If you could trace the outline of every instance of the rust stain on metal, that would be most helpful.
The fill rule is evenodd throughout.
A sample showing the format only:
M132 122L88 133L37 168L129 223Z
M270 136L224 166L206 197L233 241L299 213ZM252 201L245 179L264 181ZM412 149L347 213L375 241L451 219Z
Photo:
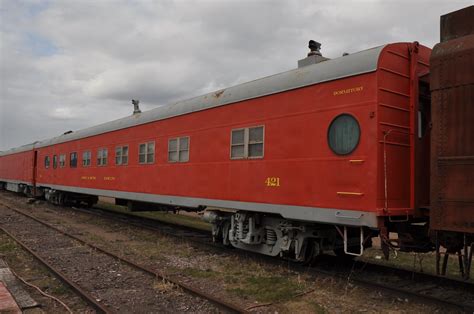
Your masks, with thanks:
M465 9L443 16L441 20L441 42L434 47L431 57L432 122L431 167L431 228L441 230L474 233L474 94L474 5Z
M219 90L221 91L216 91L214 94L215 97L218 98L223 94L225 90Z
M440 31L441 41L442 42L465 36L469 35L474 33L474 5L466 8L441 16L441 27Z

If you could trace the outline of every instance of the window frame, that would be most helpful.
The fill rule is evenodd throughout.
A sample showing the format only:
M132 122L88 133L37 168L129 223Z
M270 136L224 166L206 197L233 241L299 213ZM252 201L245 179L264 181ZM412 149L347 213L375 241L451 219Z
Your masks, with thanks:
M167 158L169 163L184 163L189 162L190 158L190 136L180 136L182 137L177 137L169 138L168 141L168 158ZM188 143L187 148L186 150L181 150L181 140L183 139L187 139ZM170 142L174 140L178 141L177 142L176 150L170 151ZM183 151L188 151L187 159L185 160L181 160L181 152L185 152ZM172 152L176 152L177 154L177 160L170 160L170 153Z
M53 169L57 169L58 165L58 155L54 154L53 157Z
M107 166L108 162L108 149L106 148L99 148L97 151L97 155L96 159L97 161L97 166L103 167ZM105 152L105 156L104 158L103 152ZM99 154L102 153L102 154L99 158ZM103 161L105 158L105 164ZM100 159L100 163L99 161Z
M45 169L49 169L50 167L51 161L49 155L46 155L44 158L44 165Z
M65 168L66 166L67 161L66 154L60 154L59 157L59 168ZM62 157L64 157L64 158L63 162L62 159L61 161Z
M82 167L90 167L92 164L92 154L91 150L87 150L82 152ZM88 160L88 162L87 164L83 163L87 160ZM88 158L84 158L85 153Z
M128 165L129 155L129 146L128 144L126 145L115 146L115 155L114 162L115 160L115 165L120 166L126 166ZM120 149L120 163L117 163L117 149ZM124 155L124 150L125 146L127 149L127 153L128 154ZM127 160L124 164L123 160L123 157L127 157Z
M69 155L70 159L69 157L69 164L70 168L77 168L78 160L78 153L76 152L71 152ZM75 159L72 158L73 153L75 155ZM73 160L75 160L75 164L73 166Z
M246 127L231 129L230 134L230 152L229 150L231 160L254 159L263 159L265 155L265 125L255 125L257 126ZM244 156L240 156L234 157L232 155L232 148L235 146L240 146L243 144L233 144L232 140L232 136L234 131L240 131L244 129L244 143L243 141L244 149ZM258 128L262 128L262 141L260 142L250 143L250 129L255 129ZM249 156L249 146L252 144L262 144L262 156Z
M145 165L154 164L156 160L156 145L155 141L150 141L146 142L140 143L138 145L138 163L141 165ZM149 153L148 152L148 148L149 144L153 144L153 161L148 161L148 156L151 154ZM145 145L145 153L143 154L140 153L140 147L141 145ZM145 156L145 160L144 162L140 162L140 155L144 155Z

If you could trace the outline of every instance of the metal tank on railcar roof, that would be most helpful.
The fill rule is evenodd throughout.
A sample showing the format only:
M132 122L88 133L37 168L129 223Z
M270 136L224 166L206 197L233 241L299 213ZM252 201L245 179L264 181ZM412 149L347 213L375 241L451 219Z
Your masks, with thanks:
M441 42L434 47L431 57L431 71L430 75L432 99L431 190L431 207L430 214L431 228L436 231L438 244L445 246L448 253L457 253L464 256L464 268L468 274L474 239L474 86L474 5L466 8L441 16ZM443 269L445 273L445 264Z

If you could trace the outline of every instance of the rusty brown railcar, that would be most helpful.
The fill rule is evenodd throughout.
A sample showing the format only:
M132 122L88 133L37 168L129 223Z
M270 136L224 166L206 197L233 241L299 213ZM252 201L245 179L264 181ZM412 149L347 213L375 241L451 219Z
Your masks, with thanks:
M464 9L441 16L441 42L434 47L431 56L430 84L432 100L431 117L432 121L431 140L431 201L430 220L431 228L437 235L437 240L446 248L448 253L458 253L460 257L460 263L468 272L472 255L472 243L474 239L474 5Z

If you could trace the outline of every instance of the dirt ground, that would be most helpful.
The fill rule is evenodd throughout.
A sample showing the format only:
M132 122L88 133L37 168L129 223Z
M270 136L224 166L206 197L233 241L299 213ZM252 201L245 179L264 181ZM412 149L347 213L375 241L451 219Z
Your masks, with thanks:
M95 311L87 305L87 304L66 286L61 283L58 279L37 261L27 252L25 251L5 234L0 232L0 257L6 261L10 268L14 270L16 274L29 283L39 288L46 293L54 296L66 304L75 312L86 313L91 313ZM27 314L48 313L64 313L67 311L60 304L45 296L35 289L24 284L23 287L37 303L42 306L24 310L23 313Z
M128 258L194 286L208 291L221 298L245 307L254 312L270 313L320 313L351 312L428 313L445 312L443 308L437 306L395 296L356 285L349 280L342 280L323 275L316 277L307 273L295 272L283 266L270 265L247 258L205 247L199 247L186 241L161 235L157 233L120 223L43 203L38 204L26 204L26 200L9 193L0 193L0 200L13 204L74 233L105 247L109 250L122 254Z
M194 313L212 313L217 312L217 308L204 299L196 297L184 292L153 276L99 251L91 248L35 221L9 209L0 208L0 225L18 238L56 269L62 272L70 280L87 292L97 301L114 311L132 312L138 309L144 312L175 312L190 311Z

